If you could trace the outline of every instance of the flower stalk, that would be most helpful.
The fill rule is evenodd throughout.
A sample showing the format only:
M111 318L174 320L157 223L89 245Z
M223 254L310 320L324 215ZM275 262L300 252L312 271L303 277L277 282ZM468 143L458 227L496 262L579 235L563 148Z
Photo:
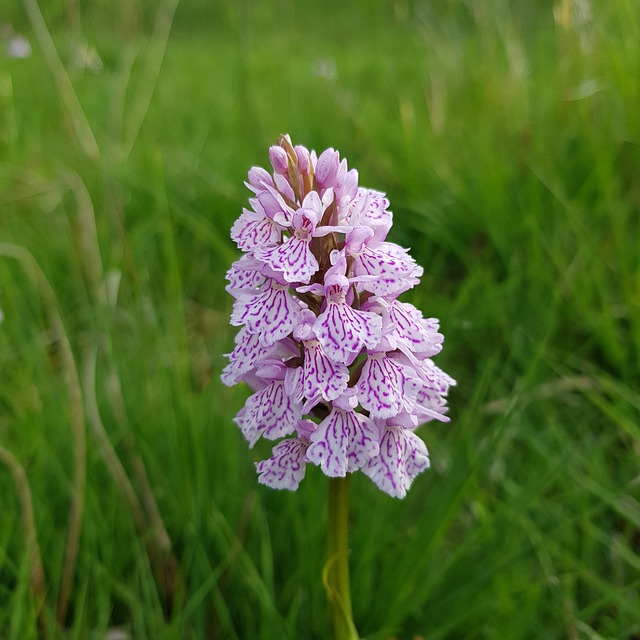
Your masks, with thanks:
M352 618L349 569L348 524L348 493L349 475L343 478L338 477L329 479L328 522L328 558L325 570L325 586L331 605L335 640L358 640L359 636Z

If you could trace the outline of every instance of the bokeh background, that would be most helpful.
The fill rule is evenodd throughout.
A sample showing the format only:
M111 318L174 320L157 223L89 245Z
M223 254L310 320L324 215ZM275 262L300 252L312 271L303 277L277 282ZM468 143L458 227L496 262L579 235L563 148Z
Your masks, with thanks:
M436 362L459 381L450 398L451 424L430 423L419 429L431 452L432 468L417 479L405 501L390 499L359 473L351 483L351 566L355 621L364 639L639 639L640 633L640 4L634 0L368 0L305 2L285 0L25 0L2 7L0 42L0 428L0 636L7 638L141 638L318 639L331 637L321 573L325 559L326 479L314 467L296 493L272 491L257 485L253 463L269 454L268 442L250 452L232 419L249 390L223 388L218 377L233 340L223 274L238 254L227 232L249 196L243 182L251 165L267 165L267 149L282 132L318 152L332 145L360 172L360 184L387 192L396 221L390 238L408 248L426 271L422 284L403 297L440 321L447 341Z

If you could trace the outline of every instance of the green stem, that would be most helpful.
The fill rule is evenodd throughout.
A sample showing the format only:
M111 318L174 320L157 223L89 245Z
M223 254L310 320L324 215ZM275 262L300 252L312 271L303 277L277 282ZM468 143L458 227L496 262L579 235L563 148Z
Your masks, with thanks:
M349 476L342 478L330 478L329 483L328 528L328 551L329 555L325 571L325 586L331 605L335 636L335 640L358 640L359 636L352 619L349 571L348 524L348 486Z

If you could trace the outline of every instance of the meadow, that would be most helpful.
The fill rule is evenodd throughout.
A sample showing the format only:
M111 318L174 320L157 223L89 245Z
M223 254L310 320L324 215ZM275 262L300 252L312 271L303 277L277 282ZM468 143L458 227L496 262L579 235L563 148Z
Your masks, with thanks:
M200 639L307 640L332 637L321 573L325 559L327 479L314 467L295 493L273 491L257 484L253 463L269 455L268 442L250 450L232 419L250 392L245 387L225 388L218 377L234 341L223 274L239 254L228 233L250 194L243 184L250 166L268 166L267 147L282 133L317 151L333 146L360 172L360 184L386 192L395 216L391 240L409 248L426 272L420 286L402 296L439 321L446 343L436 362L459 382L449 397L451 423L429 423L418 430L430 450L432 468L417 478L405 500L394 500L359 473L351 481L351 563L354 618L363 639L636 640L640 637L640 4L633 0L544 1L386 0L317 3L183 0L95 2L22 0L1 17L31 43L31 55L17 59L0 52L0 491L0 637L13 639L70 638Z

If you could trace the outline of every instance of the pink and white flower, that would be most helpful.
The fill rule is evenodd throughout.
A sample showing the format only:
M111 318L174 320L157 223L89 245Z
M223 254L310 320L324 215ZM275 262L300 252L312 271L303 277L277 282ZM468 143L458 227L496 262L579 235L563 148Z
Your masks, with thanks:
M259 482L273 488L295 490L304 477L307 463L317 465L325 475L338 478L361 469L382 491L402 499L417 475L430 466L426 445L414 432L418 425L431 420L446 421L448 389L456 383L430 359L441 351L443 339L436 318L424 318L420 310L397 296L418 284L423 271L404 248L386 239L394 220L385 194L358 186L358 173L332 148L319 154L292 143L285 135L268 152L273 173L258 167L251 168L246 184L253 194L230 234L243 254L227 271L227 290L235 299L230 323L240 328L221 379L229 386L245 381L253 391L234 420L252 448L260 438L276 441L271 457L256 464Z
M259 475L258 482L275 489L287 489L292 491L296 490L305 475L306 467L306 452L310 443L304 438L299 437L281 440L272 450L272 457L256 464L256 469Z
M344 477L347 473L360 469L379 452L379 433L372 421L363 414L356 411L357 399L354 389L348 389L342 396L333 402L331 412L319 425L310 438L311 444L306 454L309 461L320 466L323 472L330 477Z
M252 448L261 436L272 441L293 433L302 417L300 405L285 392L285 373L287 368L283 365L272 365L266 367L267 371L259 371L258 375L264 379L274 378L265 387L250 396L244 406L238 413L235 420Z
M411 367L404 366L394 359L393 355L382 352L376 352L368 354L357 384L358 396L362 407L368 411L371 417L380 418L389 418L397 415L402 411L412 411L415 405L417 395L422 385L416 374Z
M314 292L322 291L325 299L326 307L318 316L313 326L314 331L326 354L335 361L350 365L364 348L373 349L381 339L382 321L380 316L371 312L359 310L350 305L349 290L355 279L350 280L345 276L346 260L343 254L334 254L335 265L325 273L324 286L318 285L313 288Z
M419 283L423 270L411 257L407 250L394 243L377 240L375 229L370 227L355 227L347 236L345 244L345 251L353 261L353 273L356 277L361 276L369 276L361 285L364 290L383 296L402 293Z
M384 425L379 445L379 455L367 461L362 471L375 482L378 487L393 497L403 498L417 475L424 470L429 467L429 458L427 449L425 444L412 430L399 425Z
M287 286L271 280L255 294L239 298L235 301L230 323L235 326L245 325L250 333L258 334L261 343L265 346L270 346L283 339L289 335L298 322L301 310L301 304L289 291Z
M281 273L286 282L308 283L310 279L319 269L319 264L311 249L311 243L322 212L322 204L317 192L311 192L307 196L298 210L292 216L290 228L291 235L285 238L281 244L275 246L259 248L254 252L255 257L264 262L277 272Z

